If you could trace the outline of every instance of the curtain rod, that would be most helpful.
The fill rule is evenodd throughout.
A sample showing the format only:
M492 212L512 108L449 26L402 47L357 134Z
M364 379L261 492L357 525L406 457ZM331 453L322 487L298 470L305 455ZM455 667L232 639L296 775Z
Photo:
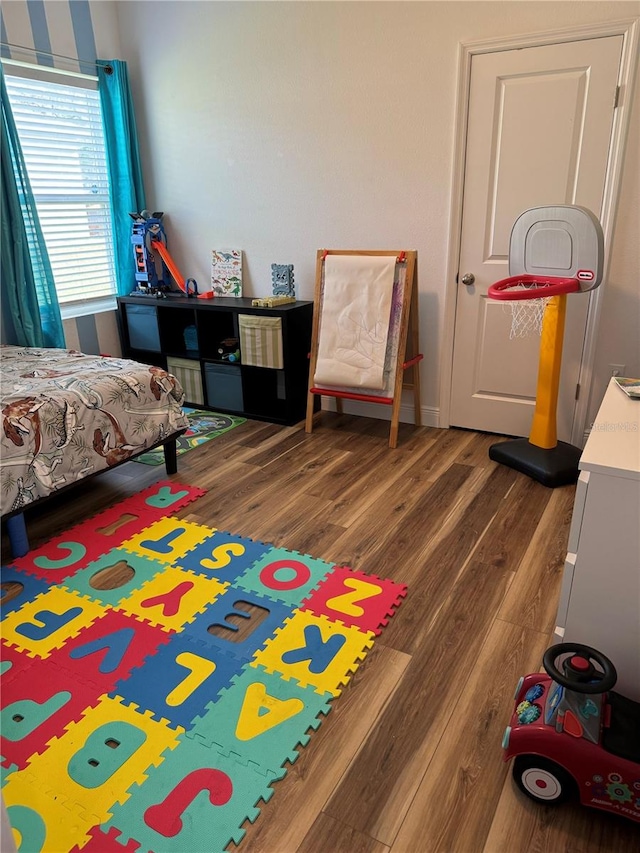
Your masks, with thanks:
M112 74L113 70L112 66L102 60L94 59L84 59L77 57L71 57L49 51L24 46L8 42L0 41L0 46L11 48L36 54L41 54L55 58L64 59L79 64L89 64L97 67L103 67L106 74Z

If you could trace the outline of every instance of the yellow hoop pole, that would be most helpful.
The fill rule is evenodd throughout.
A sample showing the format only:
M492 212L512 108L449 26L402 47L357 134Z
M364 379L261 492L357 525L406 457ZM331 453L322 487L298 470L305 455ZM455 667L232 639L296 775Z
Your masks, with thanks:
M566 310L566 293L552 297L545 308L542 325L535 409L529 439L531 444L544 449L554 448L557 444L557 425L556 418Z

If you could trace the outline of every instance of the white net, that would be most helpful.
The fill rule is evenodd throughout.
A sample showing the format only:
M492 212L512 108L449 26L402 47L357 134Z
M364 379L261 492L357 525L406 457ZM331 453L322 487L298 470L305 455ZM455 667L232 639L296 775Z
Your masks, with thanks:
M530 299L523 299L503 302L503 311L511 313L512 321L510 332L510 340L519 337L525 337L532 333L541 334L543 318L546 307L551 297L535 297ZM510 288L510 290L524 290L531 289L524 283L519 283Z

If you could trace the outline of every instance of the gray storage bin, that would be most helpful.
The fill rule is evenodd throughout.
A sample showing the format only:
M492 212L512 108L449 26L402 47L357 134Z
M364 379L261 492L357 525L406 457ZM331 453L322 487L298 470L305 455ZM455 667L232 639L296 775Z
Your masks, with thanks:
M205 367L205 371L207 395L207 403L209 407L227 409L237 411L243 411L243 400L241 368L237 365L207 363Z
M135 349L160 352L161 348L157 315L155 306L143 305L134 305L128 304L126 308L126 312L130 346Z

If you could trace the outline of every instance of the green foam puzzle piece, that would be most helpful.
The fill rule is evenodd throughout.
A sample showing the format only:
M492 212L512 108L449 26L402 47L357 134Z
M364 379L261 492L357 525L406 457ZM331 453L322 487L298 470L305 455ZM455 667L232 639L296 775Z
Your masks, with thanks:
M298 606L310 593L333 569L332 564L322 560L280 548L273 548L246 570L235 582L236 587L262 595L290 606Z
M249 766L243 766L233 759L182 736L176 748L167 753L160 766L150 768L145 782L130 789L128 798L123 805L113 805L111 819L102 826L103 832L114 826L121 832L120 844L131 838L140 843L139 851L160 850L164 853L205 850L209 853L222 853L232 840L238 844L246 832L240 828L247 818L253 823L260 812L257 805L260 800L268 801L273 793L269 780ZM161 822L163 826L163 832L156 831ZM208 778L210 782L208 788L203 784Z
M234 677L230 687L221 691L217 701L208 703L206 712L202 716L195 718L187 736L218 749L225 755L231 755L244 764L252 763L265 774L272 774L279 779L286 775L285 761L292 763L298 758L297 746L305 746L310 738L307 730L319 728L323 718L331 709L331 693L317 693L312 686L302 687L292 679L286 680L259 667L246 665L241 673Z

